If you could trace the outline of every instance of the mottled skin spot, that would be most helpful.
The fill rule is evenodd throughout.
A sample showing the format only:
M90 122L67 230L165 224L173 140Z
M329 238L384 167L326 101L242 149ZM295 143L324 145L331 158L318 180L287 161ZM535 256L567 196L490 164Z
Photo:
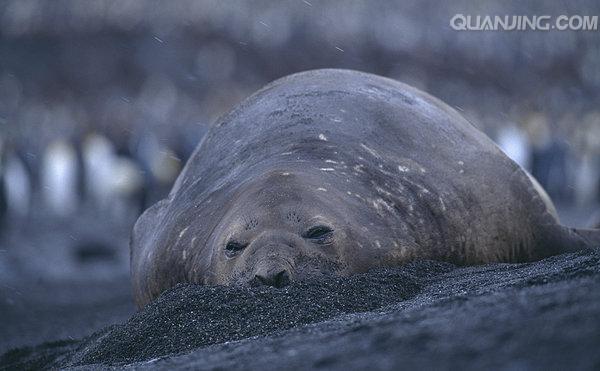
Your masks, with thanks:
M373 75L345 70L317 70L289 76L266 86L219 119L200 144L176 182L168 198L151 207L138 219L131 238L131 265L134 296L139 307L145 305L167 289L181 282L231 285L264 284L278 287L309 276L329 274L346 275L382 266L397 266L414 259L437 259L462 264L529 261L561 252L600 244L597 230L576 230L560 226L550 200L530 176L506 156L494 144L453 109L433 97L401 83Z

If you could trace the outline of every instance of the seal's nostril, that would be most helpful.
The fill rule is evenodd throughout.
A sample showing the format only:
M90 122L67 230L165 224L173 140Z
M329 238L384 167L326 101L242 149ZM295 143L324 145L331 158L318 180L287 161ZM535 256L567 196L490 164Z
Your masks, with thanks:
M259 285L268 285L268 280L267 278L257 274L257 276L256 274L253 281L255 281L253 282Z
M276 274L274 279L275 283L274 287L280 288L286 286L290 283L290 279L289 274L287 270L283 270Z
M289 285L290 281L290 276L287 270L282 270L273 274L264 275L256 274L254 278L255 283L262 285L270 286L274 287L279 288Z

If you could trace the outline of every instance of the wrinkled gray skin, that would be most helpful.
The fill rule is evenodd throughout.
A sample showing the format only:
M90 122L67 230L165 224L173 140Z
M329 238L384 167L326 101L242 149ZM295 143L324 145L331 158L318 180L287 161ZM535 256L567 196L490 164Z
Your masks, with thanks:
M179 282L226 285L237 284L263 284L278 286L310 276L326 274L347 275L375 267L400 265L414 259L436 259L462 264L528 261L598 243L598 231L569 229L559 225L551 201L525 171L507 157L489 139L446 104L405 84L370 74L343 70L320 70L301 73L277 80L248 98L225 116L211 129L188 162L168 198L151 207L138 219L131 240L131 266L135 300L140 308Z

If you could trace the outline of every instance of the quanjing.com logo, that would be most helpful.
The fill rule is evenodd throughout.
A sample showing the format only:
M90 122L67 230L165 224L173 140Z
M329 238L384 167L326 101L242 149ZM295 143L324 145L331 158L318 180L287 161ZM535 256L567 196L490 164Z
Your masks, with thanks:
M547 31L554 30L563 31L567 30L574 31L596 31L598 27L598 16L562 15L555 17L548 15L535 15L531 16L521 15L508 15L500 16L478 15L474 16L470 15L456 14L450 20L450 25L452 29L462 31Z

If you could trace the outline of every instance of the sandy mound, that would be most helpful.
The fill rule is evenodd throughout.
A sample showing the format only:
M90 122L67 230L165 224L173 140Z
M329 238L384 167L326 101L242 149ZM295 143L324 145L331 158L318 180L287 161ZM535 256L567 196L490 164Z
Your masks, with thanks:
M297 283L285 289L209 287L182 285L172 289L121 325L110 327L78 342L58 342L8 352L0 359L0 363L11 367L59 367L83 365L129 365L143 367L175 368L179 367L210 368L216 367L233 368L324 367L342 369L368 367L383 369L399 366L447 368L453 366L491 367L510 366L530 368L578 366L591 369L600 366L600 281L600 251L566 254L530 264L495 264L477 267L459 268L449 264L426 261L413 263L398 269L376 271L344 279L331 277L311 282Z

